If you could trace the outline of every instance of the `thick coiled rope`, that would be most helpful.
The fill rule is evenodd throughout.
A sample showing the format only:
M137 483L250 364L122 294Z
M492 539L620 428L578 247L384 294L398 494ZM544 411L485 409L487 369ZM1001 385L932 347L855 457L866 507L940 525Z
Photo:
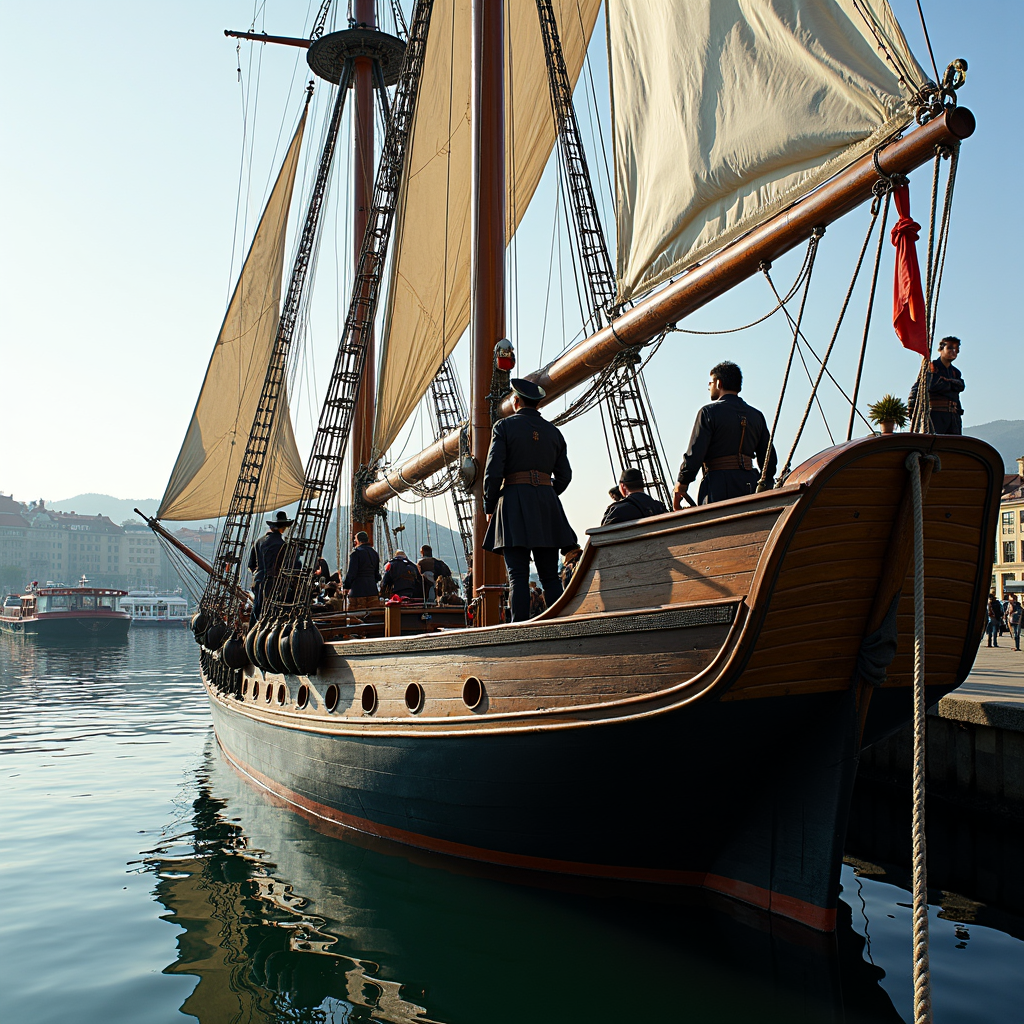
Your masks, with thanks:
M905 464L910 476L913 504L915 648L914 664L913 765L912 875L913 879L913 956L914 1024L932 1024L930 980L925 815L926 765L924 536L921 467L922 458L933 461L935 471L941 468L937 456L923 456L915 450L906 457Z

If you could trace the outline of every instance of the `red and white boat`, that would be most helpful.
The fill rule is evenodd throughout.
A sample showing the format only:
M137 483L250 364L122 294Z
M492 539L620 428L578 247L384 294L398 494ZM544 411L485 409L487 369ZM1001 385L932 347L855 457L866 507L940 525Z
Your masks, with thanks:
M24 594L7 594L0 609L0 630L5 632L33 634L49 639L122 639L127 636L131 620L131 615L119 609L119 599L128 593L124 590L88 587L85 578L77 587L51 586L40 588L35 584L30 585Z

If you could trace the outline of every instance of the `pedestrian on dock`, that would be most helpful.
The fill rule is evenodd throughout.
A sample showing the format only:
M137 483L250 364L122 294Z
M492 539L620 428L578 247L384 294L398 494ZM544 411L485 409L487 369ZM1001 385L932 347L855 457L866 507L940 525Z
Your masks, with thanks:
M1002 625L1004 614L1003 606L996 596L996 591L992 589L987 607L988 620L986 630L988 640L987 647L998 647L998 639Z
M770 435L764 415L739 397L742 386L742 373L738 364L725 360L712 368L708 385L711 402L699 410L679 472L673 500L674 510L680 510L688 499L687 490L702 468L703 474L696 503L700 505L754 493L767 463L766 481L769 488L773 486L777 460L774 444L769 450ZM755 457L762 472L753 469Z
M1020 652L1020 640L1024 611L1015 593L1011 593L1005 607L1004 618L1013 639L1016 651Z
M562 593L562 585L557 573L559 548L576 544L576 535L567 519L558 496L565 490L572 478L565 439L557 426L545 420L537 408L545 393L540 386L526 379L514 378L510 381L514 414L494 424L483 480L484 510L489 520L483 548L503 555L510 584L511 621L520 622L530 618L529 578L531 553L549 608Z
M355 545L350 555L346 574L342 582L343 591L348 600L350 610L375 607L379 606L378 582L381 578L379 555L371 545L368 534L360 530L354 537Z

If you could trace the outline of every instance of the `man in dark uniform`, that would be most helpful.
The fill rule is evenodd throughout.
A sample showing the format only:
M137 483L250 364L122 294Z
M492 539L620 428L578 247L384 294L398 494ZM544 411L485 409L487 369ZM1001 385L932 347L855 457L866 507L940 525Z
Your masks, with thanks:
M738 397L743 384L741 370L735 363L724 361L712 368L708 387L712 402L699 410L691 435L688 448L683 457L674 494L674 509L682 508L689 484L695 479L699 468L704 468L696 504L705 504L754 493L761 475L753 467L754 457L763 471L767 457L767 485L772 487L778 458L773 445L769 453L769 431L763 414Z
M272 590L274 581L280 570L280 564L286 542L283 533L293 522L284 511L278 511L274 519L265 521L269 531L252 547L247 566L253 573L253 601L252 622L257 621L261 615L264 598Z
M418 568L407 556L404 550L397 549L392 558L386 565L382 580L382 586L390 589L394 595L417 601L422 600L422 584Z
M489 524L482 547L503 554L509 578L512 621L524 621L530 617L529 568L532 553L548 608L561 596L562 586L558 576L559 548L576 547L576 536L565 515L558 497L567 487L572 477L565 440L557 427L543 419L537 407L546 392L530 380L512 378L514 414L495 423L483 479L484 508Z
M959 354L960 339L950 336L942 339L938 345L939 359L930 363L928 389L931 414L931 428L933 433L961 435L963 409L958 398L966 387L961 374L952 364ZM917 395L917 380L911 388L909 406L912 417Z
M342 585L345 594L349 599L349 609L359 609L379 606L378 582L381 578L379 555L371 545L367 533L360 530L355 536L355 546L350 554L346 573Z
M635 520L668 512L667 507L662 502L649 496L644 490L644 481L642 472L635 468L627 468L620 473L619 497L607 507L601 521L601 526Z

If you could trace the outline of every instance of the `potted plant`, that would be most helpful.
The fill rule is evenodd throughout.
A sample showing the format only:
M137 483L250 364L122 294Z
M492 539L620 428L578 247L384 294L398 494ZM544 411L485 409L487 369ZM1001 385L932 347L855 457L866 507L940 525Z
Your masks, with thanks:
M869 419L879 426L882 434L892 434L895 427L903 428L907 422L908 412L906 404L899 398L890 394L886 394L878 401L868 406Z

